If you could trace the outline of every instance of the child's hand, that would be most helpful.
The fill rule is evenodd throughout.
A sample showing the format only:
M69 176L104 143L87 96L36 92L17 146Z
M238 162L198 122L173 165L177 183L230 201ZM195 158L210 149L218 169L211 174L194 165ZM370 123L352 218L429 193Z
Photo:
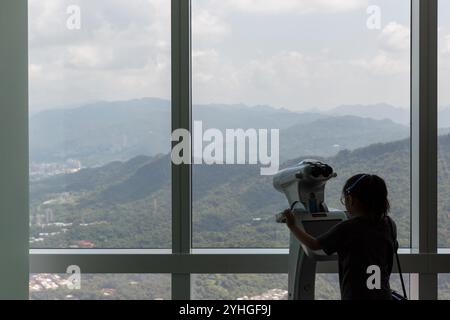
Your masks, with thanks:
M292 210L288 209L286 209L283 213L286 219L286 223L288 227L291 227L295 225L295 218L293 213Z

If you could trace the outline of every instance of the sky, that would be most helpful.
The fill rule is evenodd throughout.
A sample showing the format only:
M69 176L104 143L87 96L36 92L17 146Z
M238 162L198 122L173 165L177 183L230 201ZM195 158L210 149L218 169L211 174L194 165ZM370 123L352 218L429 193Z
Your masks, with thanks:
M409 105L410 0L192 0L193 30L193 103L215 103L259 105L269 105L297 111L316 109L328 109L344 104L375 104L382 101L406 109ZM170 98L171 69L170 64L170 0L29 0L30 112L79 105L98 100L124 100L145 97ZM441 82L440 103L450 105L450 95L445 88L450 80L450 6L447 1L441 1L448 10L441 9L440 34ZM79 28L74 28L74 11L67 11L72 4L80 10Z

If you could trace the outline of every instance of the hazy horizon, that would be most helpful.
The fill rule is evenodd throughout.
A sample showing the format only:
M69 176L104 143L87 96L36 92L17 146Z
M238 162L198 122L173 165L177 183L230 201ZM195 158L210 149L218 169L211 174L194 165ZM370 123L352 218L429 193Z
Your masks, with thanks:
M239 106L251 108L258 107L267 107L278 110L287 110L287 111L300 113L315 112L326 113L332 111L337 108L344 107L369 107L379 105L386 105L393 108L404 110L404 111L409 110L409 107L396 106L385 102L379 102L371 104L344 104L328 107L330 108L306 108L303 110L292 110L283 106L264 104L248 104L243 102L229 103L205 102L207 103L193 103L193 105L206 106L216 106L220 105L229 106ZM65 105L51 106L38 110L34 111L30 109L30 113L36 114L42 112L58 110L67 110L83 108L102 103L119 103L121 102L126 103L132 101L137 101L151 99L160 100L170 102L170 99L158 97L144 96L136 98L113 100L102 99L90 101L82 102L78 104L69 104ZM447 108L450 106L442 106L439 108Z
M331 1L293 0L196 0L192 2L193 28L192 32L193 82L193 103L198 104L226 104L269 105L299 112L314 110L326 111L340 105L372 105L382 102L404 109L408 109L410 97L410 0L335 0ZM80 105L94 101L116 101L150 96L170 98L171 82L170 1L164 0L97 1L87 0L29 0L30 112L35 113L42 110ZM439 38L440 50L440 105L450 105L450 91L444 88L450 81L450 19L445 19L446 12L450 12L450 4L441 1ZM70 30L66 24L71 15L66 11L71 4L80 8L80 29ZM379 25L369 29L368 22L373 16L372 5L379 9Z
M306 108L303 110L292 110L283 106L263 104L258 104L254 105L241 102L233 103L221 103L212 102L208 103L193 103L193 105L206 106L216 106L220 105L229 106L240 106L249 108L262 107L267 107L278 110L284 110L297 113L328 113L342 107L359 107L368 108L381 105L390 107L399 110L406 111L410 111L410 106L406 107L393 105L386 102L378 102L371 104L342 104L330 107L331 108ZM143 96L143 97L134 98L123 100L111 100L101 99L94 101L88 101L77 104L60 105L47 107L40 110L33 111L30 106L30 115L34 115L43 112L58 110L71 110L81 108L83 108L102 103L119 103L121 102L126 103L131 101L135 101L151 99L160 100L170 102L170 99L158 97ZM439 106L439 110L450 109L450 105L443 105Z

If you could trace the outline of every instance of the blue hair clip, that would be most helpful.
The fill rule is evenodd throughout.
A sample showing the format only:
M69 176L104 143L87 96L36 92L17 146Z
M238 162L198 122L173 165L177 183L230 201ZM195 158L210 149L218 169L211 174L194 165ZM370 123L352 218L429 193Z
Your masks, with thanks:
M350 187L346 188L345 192L348 193L350 193L352 189L354 189L365 177L369 176L368 174L364 174L354 182Z

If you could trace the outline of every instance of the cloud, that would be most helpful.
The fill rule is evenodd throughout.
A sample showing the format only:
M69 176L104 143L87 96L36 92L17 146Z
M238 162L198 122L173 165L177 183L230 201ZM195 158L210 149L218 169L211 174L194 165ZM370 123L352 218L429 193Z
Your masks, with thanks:
M361 67L367 70L372 74L378 76L390 76L399 74L408 73L410 69L410 28L396 22L391 22L385 26L378 37L378 50L374 56L370 58L365 58L354 60L354 65Z
M325 50L307 53L296 50L279 50L271 54L255 55L250 60L244 61L218 50L211 49L195 51L193 57L193 95L195 103L228 103L269 104L297 110L314 107L331 107L341 103L375 103L386 101L403 106L403 101L408 101L409 91L409 52L404 46L387 50L385 40L388 45L391 38L386 36L390 33L394 39L399 35L391 32L391 26L379 35L377 42L378 49L372 57L357 59L352 57L344 58L336 56L335 50ZM403 33L403 27L394 29Z
M396 22L391 22L384 27L379 37L380 45L385 51L394 52L403 52L410 49L410 27L400 24Z
M441 59L440 59L441 66L443 63L447 65L446 60L447 62L450 55L450 32L449 28L446 27L448 26L439 26L438 30L439 54Z
M213 15L210 11L203 9L193 11L193 23L192 30L194 38L203 37L209 37L217 39L217 37L222 37L230 34L230 26L225 23L219 16Z
M354 58L351 46L342 55L350 53L348 59L338 57L333 46L327 51L319 46L321 33L298 46L290 37L285 45L281 42L273 45L264 43L265 30L255 31L252 48L240 38L230 36L239 34L243 16L251 24L253 14L319 14L350 12L366 5L368 1L352 0L257 0L195 0L193 4L193 39L201 43L193 51L193 89L195 102L270 104L299 110L306 107L327 105L332 106L338 103L378 102L380 94L375 89L368 93L366 88L378 88L388 84L402 76L409 65L404 59L407 48L407 28L397 23L391 23L382 30L378 38L375 53L371 57L366 53L358 60ZM60 105L81 103L92 100L119 100L151 96L170 98L171 61L170 54L170 0L135 0L131 1L115 0L102 1L82 0L30 0L30 97L31 107L41 109ZM66 10L68 5L80 5L82 17L82 30L71 31L66 28L67 15ZM271 30L275 32L281 31L284 17L280 17L280 27ZM366 14L364 10L356 14Z
M29 64L29 77L31 81L40 77L43 69L41 65L31 64Z
M285 13L294 14L306 14L319 13L323 14L347 12L369 6L368 5L368 0L215 0L211 1L210 0L211 6L220 7L225 10L232 11L238 11L257 14L281 14Z
M319 105L327 95L317 95L320 91L328 90L328 94L333 94L327 87L331 83L336 83L340 87L345 81L340 77L346 72L350 71L345 64L335 60L325 53L323 55L307 56L297 51L282 51L270 56L255 58L247 62L243 62L226 57L215 50L194 51L193 60L193 93L194 101L200 103L214 102L219 103L235 103L240 102L256 104L271 104L279 106L284 106L296 109L304 107L311 101L316 101Z
M32 108L39 109L67 104L82 103L89 100L135 98L143 96L151 96L170 97L170 0L137 0L129 1L115 0L101 1L79 0L29 0L30 65L30 103ZM81 10L81 30L69 30L66 25L68 17L67 10L68 5L78 5Z
M395 57L384 51L380 51L379 53L375 55L372 59L360 60L356 60L354 63L355 66L359 66L367 70L372 74L378 76L389 76L404 73L409 71L409 59Z

